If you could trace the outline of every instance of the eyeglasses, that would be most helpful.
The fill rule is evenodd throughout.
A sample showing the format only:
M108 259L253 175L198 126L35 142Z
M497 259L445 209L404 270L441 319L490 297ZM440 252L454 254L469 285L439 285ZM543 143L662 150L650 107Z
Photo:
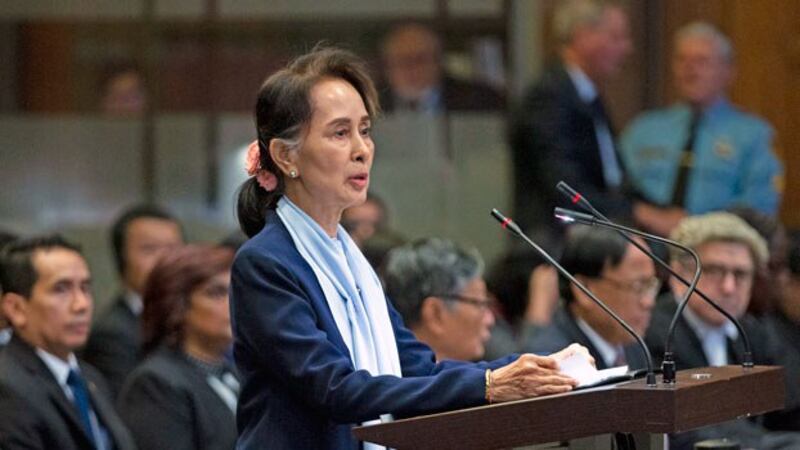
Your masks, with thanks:
M710 264L704 264L702 272L701 279L715 283L719 283L725 280L729 274L733 275L735 282L737 285L752 281L755 272L751 269L736 268L726 267L722 265Z
M655 277L625 282L606 277L597 277L601 280L607 281L618 289L632 294L638 296L655 296L658 292L661 286L661 281Z
M488 298L476 298L467 296L457 295L433 295L435 296L447 300L469 304L477 307L482 310L487 310L493 305L494 301Z

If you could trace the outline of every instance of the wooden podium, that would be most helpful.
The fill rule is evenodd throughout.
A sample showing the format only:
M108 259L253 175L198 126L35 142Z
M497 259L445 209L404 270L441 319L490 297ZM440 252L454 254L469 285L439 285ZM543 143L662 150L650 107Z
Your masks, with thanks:
M358 439L398 449L486 449L515 447L568 440L617 432L659 434L678 432L783 408L784 402L783 368L767 366L744 369L740 366L723 366L678 371L677 384L648 387L642 379L544 397L472 408L399 420L392 422L354 428L353 432Z

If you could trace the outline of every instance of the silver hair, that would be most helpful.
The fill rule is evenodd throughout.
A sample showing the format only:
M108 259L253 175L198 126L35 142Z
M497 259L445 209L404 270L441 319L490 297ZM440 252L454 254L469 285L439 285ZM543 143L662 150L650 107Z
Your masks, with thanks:
M280 136L273 138L285 146L288 150L293 151L297 150L303 145L303 133L304 127L302 124L298 124L284 131Z
M737 242L745 245L749 248L755 266L765 265L769 257L768 247L766 242L757 231L736 215L725 212L714 212L701 215L684 218L672 232L670 238L691 248L696 249L707 242ZM670 248L672 258L681 258L685 257L678 249Z
M386 292L407 323L411 325L418 323L423 300L431 296L457 295L470 281L483 275L484 264L477 250L464 250L451 241L438 238L428 238L393 249L387 256L383 275Z
M553 18L553 31L558 42L562 44L569 44L573 37L575 31L578 27L587 25L592 26L597 25L602 19L604 14L608 8L617 6L616 4L608 1L592 0L564 0L559 2Z
M712 24L698 21L690 23L682 27L676 32L674 41L676 46L684 40L692 38L700 38L710 40L714 42L721 57L728 63L733 63L735 57L735 53L732 44L728 37Z

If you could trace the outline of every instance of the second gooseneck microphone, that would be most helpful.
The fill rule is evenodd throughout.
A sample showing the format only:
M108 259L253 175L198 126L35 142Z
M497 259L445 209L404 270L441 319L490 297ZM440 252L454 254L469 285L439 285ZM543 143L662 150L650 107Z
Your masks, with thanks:
M576 222L592 226L596 225L639 236L649 240L677 246L691 255L695 263L695 273L689 286L680 301L679 305L670 325L665 342L664 357L662 363L663 383L675 383L677 369L671 346L677 322L695 290L702 271L699 255L692 249L674 241L600 219L594 216L563 208L555 207L554 216L566 223ZM628 242L636 242L629 239Z
M695 288L695 293L733 323L742 337L745 349L744 350L742 365L746 369L754 366L750 340L740 323L736 318L721 307L700 290ZM588 212L596 218L612 224L608 218L599 211L583 196L563 181L560 181L555 188L575 205ZM655 262L670 273L676 279L686 286L691 286L691 283L675 271L669 264L636 241L626 232L618 229L619 233L627 240L650 257ZM674 375L675 367L673 354L665 352L664 359L668 367L664 367L664 382L671 383L675 381ZM674 333L674 329L683 309L679 308L673 316L665 345L665 350L671 348L671 337ZM668 244L684 248L673 241L667 241ZM650 235L640 235L648 240Z
M581 283L568 271L564 268L548 253L522 232L518 225L509 218L506 217L496 209L492 209L491 214L503 227L522 239L544 257L558 272L569 280L574 285L590 298L626 330L630 334L634 337L644 354L647 364L646 382L648 386L657 386L656 377L654 370L651 353L641 337L623 320L591 291Z

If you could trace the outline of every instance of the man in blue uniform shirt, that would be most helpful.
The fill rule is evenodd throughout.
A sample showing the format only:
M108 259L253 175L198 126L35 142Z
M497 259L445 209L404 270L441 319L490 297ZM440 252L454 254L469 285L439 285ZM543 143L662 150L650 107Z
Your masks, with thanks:
M725 92L733 78L733 51L729 40L713 26L705 23L692 23L676 33L673 74L680 101L671 107L641 114L625 132L621 141L622 154L633 185L650 204L636 204L633 212L638 222L657 233L667 235L685 215L692 215L739 206L751 207L771 215L775 215L779 207L782 179L782 167L772 151L773 130L764 120L739 110L726 99Z

